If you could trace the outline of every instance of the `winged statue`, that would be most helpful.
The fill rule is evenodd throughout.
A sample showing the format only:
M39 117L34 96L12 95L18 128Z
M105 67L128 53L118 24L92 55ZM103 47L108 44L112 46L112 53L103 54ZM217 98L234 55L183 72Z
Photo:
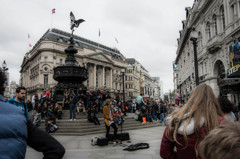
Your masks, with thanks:
M71 11L70 13L71 25L70 29L72 30L72 34L73 34L74 28L75 26L77 28L80 24L81 23L85 21L86 20L81 19L75 20L75 17L73 13Z

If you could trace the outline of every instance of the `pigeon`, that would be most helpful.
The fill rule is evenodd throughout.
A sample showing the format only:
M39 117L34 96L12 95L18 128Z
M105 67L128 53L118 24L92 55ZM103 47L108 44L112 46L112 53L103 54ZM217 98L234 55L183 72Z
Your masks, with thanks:
M73 13L71 12L70 12L71 26L70 30L71 29L72 31L74 27L78 27L80 24L81 23L85 21L86 20L81 19L77 20L75 20L75 17Z

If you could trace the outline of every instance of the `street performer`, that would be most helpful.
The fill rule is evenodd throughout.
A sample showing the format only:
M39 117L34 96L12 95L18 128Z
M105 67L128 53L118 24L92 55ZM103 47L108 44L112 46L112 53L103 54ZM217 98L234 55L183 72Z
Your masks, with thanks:
M114 134L113 139L116 140L117 138L117 131L118 129L113 120L113 119L116 115L114 113L112 106L112 100L110 99L106 99L106 104L103 109L104 121L105 121L106 131L107 129L106 133L106 137L108 138L110 129L110 125L114 130Z

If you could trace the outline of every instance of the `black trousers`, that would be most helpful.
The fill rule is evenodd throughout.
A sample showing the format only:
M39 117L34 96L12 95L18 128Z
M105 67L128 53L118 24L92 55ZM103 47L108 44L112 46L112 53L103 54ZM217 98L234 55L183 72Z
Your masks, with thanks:
M105 123L106 128L107 132L106 131L106 136L108 136L110 131L110 127L111 126L113 128L114 130L114 139L117 139L117 131L118 129L115 123L110 124L112 125L109 126L108 127Z
M89 121L92 122L96 125L100 125L100 123L97 117L91 117L93 118L88 118Z
M27 120L28 131L28 135L27 144L31 147L37 151L42 152L44 156L43 159L62 159L65 153L65 148L54 138L49 134L46 132L41 130L35 126L34 126L30 120Z

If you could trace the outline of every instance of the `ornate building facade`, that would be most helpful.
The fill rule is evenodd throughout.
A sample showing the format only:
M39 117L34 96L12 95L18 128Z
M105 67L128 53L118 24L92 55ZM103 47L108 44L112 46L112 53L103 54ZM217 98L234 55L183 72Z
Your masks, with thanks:
M240 36L240 0L195 0L195 1L192 7L186 7L186 20L182 21L183 26L180 32L180 36L178 40L178 44L177 55L175 61L178 69L174 71L174 77L175 87L177 94L182 96L183 99L187 100L188 97L193 88L196 86L195 81L194 59L193 50L193 45L190 39L190 34L193 28L198 31L197 48L197 64L199 72L198 76L200 83L205 83L211 86L214 91L215 95L218 96L220 92L220 86L219 81L229 77L228 71L233 67L230 61L231 60L229 47L239 40ZM239 99L239 93L234 95L234 99L237 103Z
M35 45L32 50L29 51L24 58L21 66L21 70L20 85L24 86L28 89L29 95L36 92L40 93L42 89L48 89L53 87L58 83L53 78L53 68L60 65L63 65L65 61L66 55L64 52L68 45L68 41L70 37L69 33L56 29L49 29L41 38ZM89 89L94 90L98 90L108 91L113 94L122 92L122 86L121 69L125 69L127 65L125 61L125 58L119 51L97 43L83 38L78 36L74 36L75 48L79 51L76 55L77 62L81 66L85 66L88 71L88 80L84 83Z
M160 78L156 77L152 77L150 76L148 71L135 59L133 58L127 58L126 61L128 65L126 75L126 85L127 93L129 98L134 99L141 94L142 94L144 98L150 98L159 101L160 99L160 87L159 82Z

